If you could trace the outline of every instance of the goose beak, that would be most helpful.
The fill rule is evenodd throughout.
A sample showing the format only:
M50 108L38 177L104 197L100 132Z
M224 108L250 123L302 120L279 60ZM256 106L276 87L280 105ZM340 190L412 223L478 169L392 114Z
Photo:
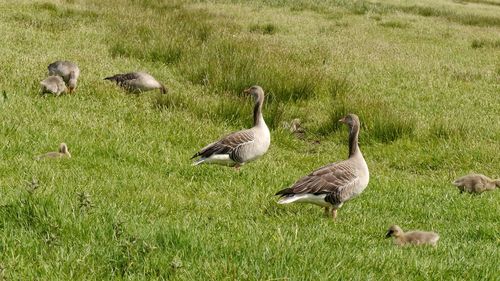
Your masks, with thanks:
M345 117L342 118L338 120L338 121L342 123L345 123Z
M244 90L243 93L248 94L250 94L250 88L248 88Z
M392 233L390 230L386 233L385 238L390 238Z

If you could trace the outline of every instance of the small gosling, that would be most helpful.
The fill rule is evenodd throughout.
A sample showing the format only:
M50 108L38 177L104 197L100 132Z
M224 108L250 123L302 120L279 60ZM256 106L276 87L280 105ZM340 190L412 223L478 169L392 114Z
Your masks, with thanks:
M57 96L61 95L63 93L67 92L67 88L63 79L59 76L50 76L40 82L41 86L42 94L49 93L51 93Z
M438 234L433 232L416 231L412 231L405 233L398 225L394 225L389 228L385 238L395 237L394 243L400 246L407 244L422 245L426 244L436 246L437 242L440 238Z
M59 146L59 148L58 152L49 152L45 154L43 154L37 157L38 160L45 158L62 158L64 157L71 158L71 155L66 144L65 143L61 143Z
M459 178L452 182L453 185L457 186L461 193L465 192L474 193L480 193L493 190L496 188L500 188L500 179L493 180L486 176L481 174L470 174Z

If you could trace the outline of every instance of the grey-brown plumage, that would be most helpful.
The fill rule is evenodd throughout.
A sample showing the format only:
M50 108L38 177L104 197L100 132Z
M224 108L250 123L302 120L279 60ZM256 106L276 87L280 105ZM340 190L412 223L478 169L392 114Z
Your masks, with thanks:
M201 157L193 163L193 165L204 164L215 164L231 166L238 168L247 162L252 161L260 157L266 153L270 145L270 133L262 114L262 108L264 100L264 90L259 86L253 86L243 92L250 94L255 98L254 113L254 126L251 128L232 133L221 138L221 139L206 146L196 153L192 158Z
M49 152L38 156L37 159L50 158L59 158L66 157L70 158L71 156L71 155L66 144L65 143L61 143L59 146L59 150L56 152Z
M360 126L359 118L354 114L350 114L338 121L348 124L349 130L349 158L345 160L326 165L305 176L298 180L295 184L276 193L282 198L277 202L281 204L296 203L310 203L325 207L325 213L329 213L329 208L333 206L332 213L333 220L337 214L337 209L341 207L343 203L353 198L361 193L367 187L369 180L369 172L368 167L360 150L358 144L358 138Z
M405 233L398 225L392 225L389 229L386 235L386 238L394 237L394 243L401 246L408 244L419 245L430 245L435 246L440 238L438 234L433 232L416 231L412 231Z
M148 91L156 89L159 89L162 94L166 94L168 90L166 89L164 85L157 81L154 77L147 73L143 72L131 72L129 73L121 74L117 74L113 76L104 78L106 80L114 81L118 85L124 89L132 93L139 93Z
M60 76L50 76L40 82L41 86L42 93L51 93L57 96L61 95L61 94L66 92L67 90L66 86L63 80Z
M48 67L49 75L54 76L61 76L65 83L66 83L70 94L76 89L78 79L80 74L80 70L78 66L74 63L69 61L58 61L51 63Z
M459 189L461 193L463 192L476 193L480 193L493 190L496 188L500 188L500 179L493 180L486 176L481 174L470 174L465 176L464 176L457 179L451 184L455 185Z

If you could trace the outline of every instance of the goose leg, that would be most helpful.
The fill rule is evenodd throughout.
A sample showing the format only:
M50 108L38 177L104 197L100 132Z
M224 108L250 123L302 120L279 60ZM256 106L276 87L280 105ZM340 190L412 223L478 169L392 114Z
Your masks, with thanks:
M330 212L329 211L329 207L325 207L324 210L324 214L327 218L328 217Z
M337 215L337 210L338 209L334 208L332 210L332 217L334 221L336 221Z
M234 167L237 172L239 172L241 165L240 164L236 164Z

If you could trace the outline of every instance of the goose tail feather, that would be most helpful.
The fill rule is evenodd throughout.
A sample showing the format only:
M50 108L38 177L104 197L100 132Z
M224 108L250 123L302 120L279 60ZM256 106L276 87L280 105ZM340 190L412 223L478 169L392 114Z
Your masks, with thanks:
M196 166L202 164L204 161L205 163L206 158L201 158L197 160L192 163L192 166Z
M280 204L287 204L292 203L300 199L301 198L291 195L293 196L288 196L280 198L277 203Z

